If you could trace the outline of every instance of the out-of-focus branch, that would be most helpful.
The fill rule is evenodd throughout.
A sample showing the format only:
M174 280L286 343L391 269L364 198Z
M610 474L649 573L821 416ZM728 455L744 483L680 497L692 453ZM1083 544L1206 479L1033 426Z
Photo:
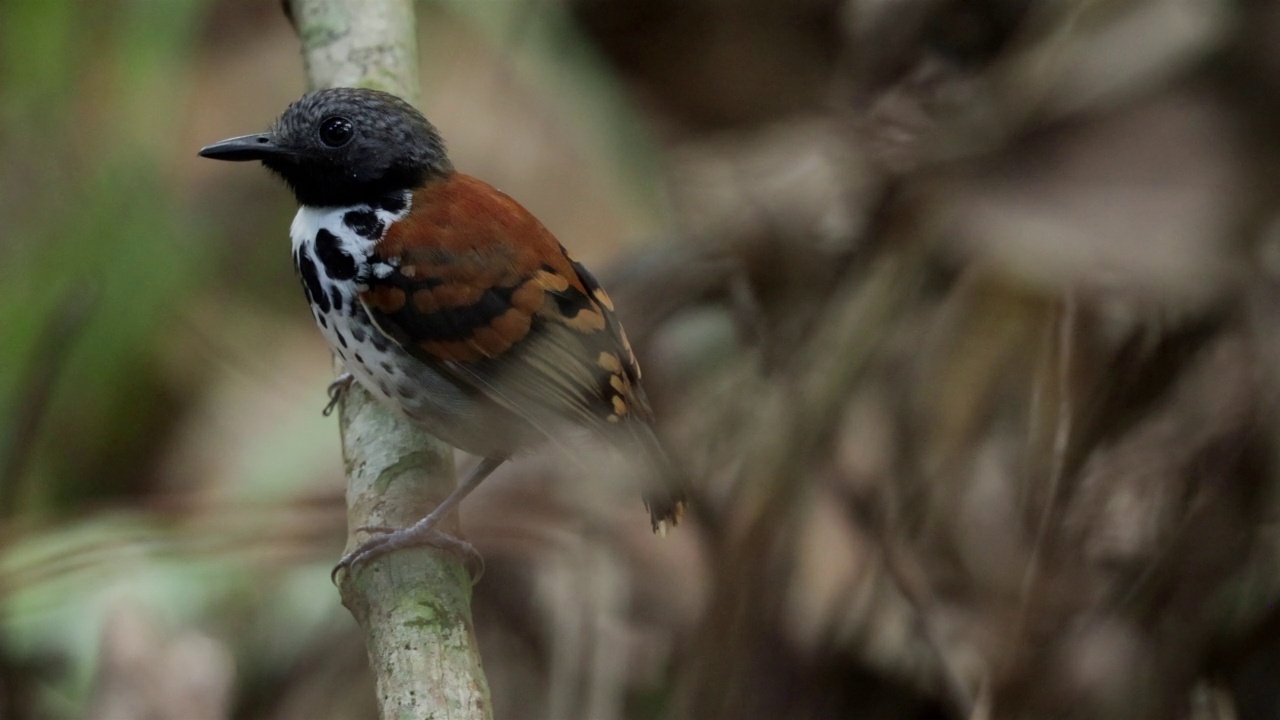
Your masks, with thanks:
M16 513L21 500L21 481L31 457L39 427L46 414L55 384L60 375L72 346L84 328L94 304L95 289L86 292L83 288L88 283L82 283L77 292L69 292L55 309L46 326L37 339L30 360L18 389L10 418L10 431L7 437L0 437L0 520L6 520Z
M343 600L365 632L370 664L375 676L381 718L446 717L456 720L486 720L491 717L487 683L482 671L470 613L471 579L460 559L427 548L399 551L371 561L358 571L340 573L338 580ZM347 393L339 415L348 484L348 552L366 538L360 527L406 527L433 509L455 486L451 449L389 412L357 385ZM411 0L291 0L290 15L300 37L309 82L312 87L361 86L391 91L414 103L417 95L416 28Z
M408 0L291 0L291 18L301 40L304 64L311 87L371 87L394 93L411 102L416 102L418 93L418 72L413 4Z

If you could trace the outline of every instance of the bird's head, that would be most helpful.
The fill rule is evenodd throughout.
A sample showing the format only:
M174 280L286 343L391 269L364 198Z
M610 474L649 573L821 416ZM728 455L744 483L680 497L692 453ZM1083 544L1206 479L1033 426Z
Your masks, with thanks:
M289 106L268 132L231 138L200 149L202 157L233 161L259 160L286 181L300 204L311 206L343 206L373 201L390 193L419 187L433 176L448 175L453 169L438 131L413 106L391 94L371 89L335 88L311 92Z

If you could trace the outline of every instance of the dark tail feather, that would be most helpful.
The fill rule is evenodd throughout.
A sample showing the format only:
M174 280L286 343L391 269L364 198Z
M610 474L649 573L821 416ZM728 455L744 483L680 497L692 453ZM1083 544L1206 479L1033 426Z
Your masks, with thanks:
M646 422L631 422L632 432L648 465L646 475L647 486L642 495L645 506L650 513L653 532L664 536L669 528L678 525L685 512L687 503L687 483L683 474L674 467L658 439Z

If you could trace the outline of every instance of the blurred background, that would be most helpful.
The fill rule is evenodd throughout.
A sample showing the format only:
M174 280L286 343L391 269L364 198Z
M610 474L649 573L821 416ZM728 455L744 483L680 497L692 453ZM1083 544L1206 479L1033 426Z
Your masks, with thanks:
M639 353L664 438L698 486L689 522L658 540L633 495L569 477L547 457L508 464L462 508L464 529L489 561L473 605L496 717L607 720L807 718L1280 718L1280 543L1277 536L1280 339L1280 1L1265 0L425 0L418 3L424 110L448 138L456 165L517 197L604 280ZM363 641L327 575L344 544L343 476L336 420L320 416L333 367L290 269L286 231L295 207L285 188L258 168L198 160L200 145L263 128L306 88L296 38L278 3L264 0L0 0L0 718L320 719L376 716Z

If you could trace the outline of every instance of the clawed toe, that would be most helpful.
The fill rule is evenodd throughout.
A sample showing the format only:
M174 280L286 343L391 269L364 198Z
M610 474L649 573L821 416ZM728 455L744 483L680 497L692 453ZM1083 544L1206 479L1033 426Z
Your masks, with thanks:
M350 372L345 372L328 385L327 392L330 399L321 413L327 418L334 411L344 394L354 382L354 377Z
M458 554L476 566L472 582L478 582L484 572L484 559L470 543L436 529L438 524L456 510L459 503L495 469L505 461L505 456L496 455L485 457L456 489L428 515L408 528L395 529L379 526L365 526L357 529L376 534L342 559L333 569L330 579L336 582L338 571L354 571L364 564L385 554L404 548L423 546L433 547Z
M458 554L478 566L472 582L478 582L484 571L484 561L472 544L429 526L414 525L408 528L396 530L383 527L363 527L359 529L369 532L380 533L363 543L341 560L331 572L331 581L336 583L338 571L354 572L370 561L394 551L414 547L433 547Z
M376 525L367 525L356 528L356 532L361 532L369 534L383 534L395 532L396 528L388 526Z

